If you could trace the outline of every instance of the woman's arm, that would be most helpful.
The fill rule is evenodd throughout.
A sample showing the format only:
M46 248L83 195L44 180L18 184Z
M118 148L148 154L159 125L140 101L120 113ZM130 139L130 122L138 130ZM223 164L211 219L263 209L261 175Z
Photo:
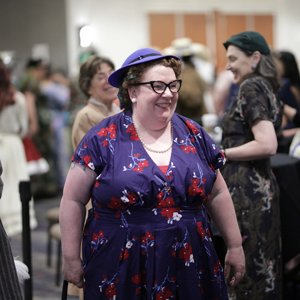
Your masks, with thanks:
M88 202L90 198L90 190L95 181L96 175L91 169L82 167L78 164L73 164L68 172L60 205L60 211L59 218L61 233L62 248L64 264L63 268L64 270L64 276L66 280L73 283L79 287L82 287L82 278L83 272L81 262L80 254L83 226L85 218L85 206Z
M227 247L227 253L225 259L225 268L224 266L225 277L228 279L231 286L235 286L242 278L245 272L245 258L242 246L242 239L237 220L233 203L228 189L221 173L218 170L217 178L212 189L212 193L207 205L210 215L217 226L224 240Z
M286 105L284 105L284 115L297 126L300 126L300 111L298 108L298 110L290 106Z
M275 130L273 125L271 121L264 120L260 120L252 127L252 131L254 138L252 141L236 147L228 148L224 149L224 153L226 158L230 161L245 161L257 159L260 159L271 156L276 154L278 144L277 143L277 138Z
M18 91L16 91L15 95L16 103L18 103L18 108L19 106L18 113L20 125L20 131L19 133L22 138L26 136L28 133L28 123L29 117L28 119L28 114L26 106L26 100L24 94Z
M38 117L36 107L36 96L31 92L28 91L24 93L26 100L26 105L28 114L29 128L28 133L30 137L32 137L37 134L39 130Z

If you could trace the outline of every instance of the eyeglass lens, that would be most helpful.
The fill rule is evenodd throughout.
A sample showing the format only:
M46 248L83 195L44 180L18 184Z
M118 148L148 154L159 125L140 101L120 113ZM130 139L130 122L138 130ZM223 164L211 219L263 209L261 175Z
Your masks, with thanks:
M160 81L152 81L151 84L152 89L157 93L164 93L167 87L171 90L170 91L174 93L178 92L181 86L181 82L180 80L177 80L173 81L168 84L165 83Z

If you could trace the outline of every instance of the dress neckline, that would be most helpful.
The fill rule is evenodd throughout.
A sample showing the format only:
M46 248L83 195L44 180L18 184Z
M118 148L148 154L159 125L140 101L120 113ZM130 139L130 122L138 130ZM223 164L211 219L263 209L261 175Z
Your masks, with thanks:
M166 175L168 169L168 165L164 165L162 166L158 166L164 175Z

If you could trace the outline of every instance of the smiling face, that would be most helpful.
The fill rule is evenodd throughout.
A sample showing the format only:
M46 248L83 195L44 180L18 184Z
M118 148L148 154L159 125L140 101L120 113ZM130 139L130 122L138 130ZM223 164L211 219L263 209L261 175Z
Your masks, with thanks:
M174 113L178 98L178 92L171 92L168 87L162 94L157 94L152 88L150 84L145 84L143 85L135 85L128 88L129 95L133 105L132 104L133 113L140 121L153 127L157 127L164 125L169 122ZM170 67L166 67L162 65L155 65L146 69L140 81L140 82L161 81L167 84L177 79L175 75L174 70Z
M109 76L112 72L113 71L111 67L106 63L101 63L100 67L93 77L91 81L90 87L89 90L89 95L95 99L107 105L111 105L113 101L117 98L117 89L109 84L108 82L108 78Z
M227 50L227 62L226 69L231 71L233 73L234 77L234 83L241 83L244 77L249 74L254 72L254 67L258 64L260 57L260 53L256 51L248 57L242 50L235 46L231 45L230 45Z

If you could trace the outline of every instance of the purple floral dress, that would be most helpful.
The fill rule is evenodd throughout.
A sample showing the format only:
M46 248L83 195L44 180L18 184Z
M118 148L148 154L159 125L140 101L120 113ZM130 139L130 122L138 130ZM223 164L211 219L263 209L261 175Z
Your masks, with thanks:
M105 299L110 300L151 300L197 300L205 299L210 300L227 299L227 291L222 269L213 245L208 215L205 204L209 196L216 178L216 170L224 164L224 158L215 144L199 125L191 120L176 114L172 117L173 131L173 143L171 159L166 174L155 164L144 149L133 124L130 112L122 112L104 120L88 132L79 145L73 157L73 161L86 166L95 171L97 177L91 192L91 196L93 208L90 210L83 236L83 257L85 284L84 290L85 300Z

